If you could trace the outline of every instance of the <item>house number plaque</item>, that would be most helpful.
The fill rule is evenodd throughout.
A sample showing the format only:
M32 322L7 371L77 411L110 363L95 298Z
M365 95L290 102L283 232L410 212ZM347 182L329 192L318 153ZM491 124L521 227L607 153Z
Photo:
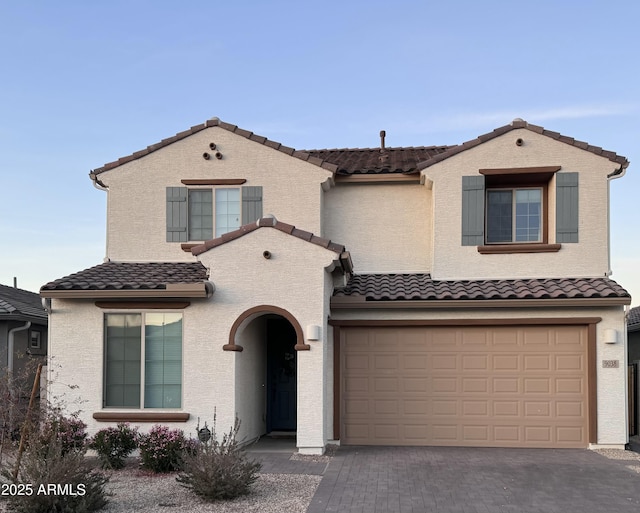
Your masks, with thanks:
M602 363L602 367L605 368L618 368L619 366L619 360L603 360Z

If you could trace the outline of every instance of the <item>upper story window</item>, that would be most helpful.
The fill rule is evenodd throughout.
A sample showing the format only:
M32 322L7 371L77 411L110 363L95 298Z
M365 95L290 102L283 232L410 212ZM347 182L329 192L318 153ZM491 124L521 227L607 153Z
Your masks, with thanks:
M490 189L486 191L486 244L503 243L542 242L542 188L514 188L512 189Z
M167 203L166 207L167 223L167 242L205 241L237 229L241 226L255 221L262 217L262 186L243 186L241 187L190 188L184 187L167 187Z
M578 242L578 173L559 173L560 165L545 167L501 169L481 169L477 175L462 177L462 246L477 246L480 253L516 252L538 252L559 251L561 243ZM552 202L555 208L555 235L549 231ZM555 176L555 188L549 187Z
M221 188L219 189L192 189L188 190L188 239L196 241L201 240L208 240L241 227L241 205L239 188Z

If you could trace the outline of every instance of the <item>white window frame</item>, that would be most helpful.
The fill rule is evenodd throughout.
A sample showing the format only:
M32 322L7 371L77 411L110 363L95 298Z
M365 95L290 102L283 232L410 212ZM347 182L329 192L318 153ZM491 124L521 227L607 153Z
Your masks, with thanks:
M192 224L190 195L191 191L198 190L204 190L211 191L212 197L212 229L211 238L215 238L234 230L229 230L218 234L216 224L217 196L217 190L234 190L238 191L238 210L239 222L238 229L242 224L242 187L220 186L213 187L209 186L198 187L190 186L187 190L187 237L188 241L195 241L208 240L206 239L191 239L191 224Z

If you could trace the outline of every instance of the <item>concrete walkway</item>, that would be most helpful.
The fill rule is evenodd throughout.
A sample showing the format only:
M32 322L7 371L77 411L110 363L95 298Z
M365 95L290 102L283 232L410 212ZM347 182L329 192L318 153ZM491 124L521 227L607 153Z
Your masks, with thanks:
M502 512L527 513L597 513L601 512L622 513L640 512L640 485L639 462L609 459L595 452L587 450L517 449L381 447L341 447L328 465L307 513L443 512L496 513Z

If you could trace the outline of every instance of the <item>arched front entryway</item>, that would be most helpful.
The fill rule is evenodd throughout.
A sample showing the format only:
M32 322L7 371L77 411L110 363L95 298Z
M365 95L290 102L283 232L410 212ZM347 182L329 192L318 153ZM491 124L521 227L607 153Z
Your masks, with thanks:
M309 348L304 342L302 329L298 321L286 310L268 305L264 305L247 310L236 319L230 331L229 343L224 346L225 350L238 352L235 361L235 398L236 410L241 421L241 433L248 439L253 439L268 433L279 432L295 433L297 428L297 390L298 386L297 357L298 350L305 350Z

